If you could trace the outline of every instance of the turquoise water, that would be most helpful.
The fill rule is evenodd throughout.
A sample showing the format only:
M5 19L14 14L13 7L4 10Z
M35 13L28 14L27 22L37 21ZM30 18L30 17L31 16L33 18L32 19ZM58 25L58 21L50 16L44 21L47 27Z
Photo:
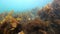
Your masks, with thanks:
M51 0L0 0L0 12L8 11L12 10L17 11L28 10L36 7L40 7L40 8L53 1Z

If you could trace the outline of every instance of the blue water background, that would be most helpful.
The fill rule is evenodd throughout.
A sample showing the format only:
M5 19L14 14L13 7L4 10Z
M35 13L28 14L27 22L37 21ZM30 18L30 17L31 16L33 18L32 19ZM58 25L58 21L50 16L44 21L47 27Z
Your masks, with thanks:
M39 8L43 7L47 4L53 1L54 0L0 0L0 13L6 11L14 10L15 12L20 11L32 9L36 7L40 7Z

